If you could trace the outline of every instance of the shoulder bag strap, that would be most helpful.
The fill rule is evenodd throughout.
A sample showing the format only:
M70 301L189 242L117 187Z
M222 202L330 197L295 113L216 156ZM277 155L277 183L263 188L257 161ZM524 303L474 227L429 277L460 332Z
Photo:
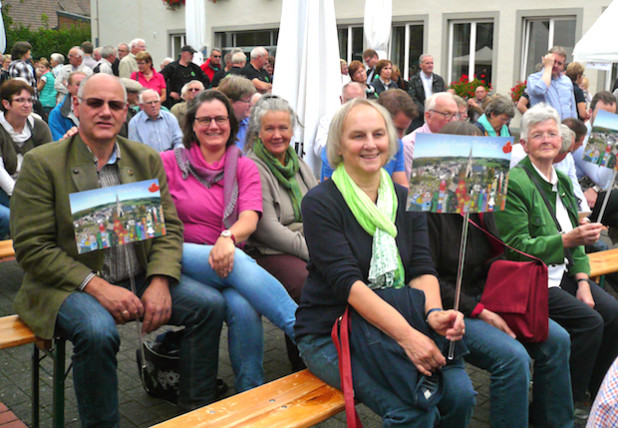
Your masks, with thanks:
M509 248L511 250L540 263L545 263L541 259L521 251L515 248L510 246L500 239L476 223L472 220L468 218L468 222L483 232L494 242L498 244L503 247Z
M562 232L562 229L556 217L555 212L548 199L547 196L534 175L529 169L523 166L517 166L524 170L539 192L542 197L545 204L559 232ZM569 248L563 248L563 250L568 262L568 268L573 265L573 259L572 254ZM568 209L567 212L568 215Z
M347 306L344 314L336 320L332 328L331 337L337 350L338 356L341 387L344 397L347 425L350 428L362 428L362 424L355 407L354 396L349 339L349 329L350 325L349 312L349 306Z

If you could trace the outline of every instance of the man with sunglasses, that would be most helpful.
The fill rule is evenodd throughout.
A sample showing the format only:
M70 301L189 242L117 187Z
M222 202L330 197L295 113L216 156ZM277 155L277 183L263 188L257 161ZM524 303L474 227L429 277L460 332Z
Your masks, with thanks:
M402 140L404 147L404 153L406 177L410 178L413 157L415 140L418 133L437 133L448 123L456 119L459 112L457 104L452 94L445 92L440 92L432 95L425 100L424 112L423 114L425 122L421 127L416 129L411 133L405 136Z
M212 81L214 76L216 72L218 72L221 68L222 51L218 48L212 48L210 56L200 67L212 83Z
M222 297L180 277L183 235L183 227L174 207L159 154L147 146L117 136L127 113L126 92L116 77L100 73L83 80L73 104L80 121L78 135L30 151L25 157L20 178L14 190L11 228L17 260L25 272L22 286L15 299L15 310L40 338L50 339L58 335L73 342L73 378L82 426L119 427L117 357L120 341L116 325L142 318L142 332L148 333L167 323L185 326L180 346L180 378L178 406L183 409L196 408L216 399L216 380L204 375L206 367L213 364L212 349L216 352L225 309ZM97 188L158 178L166 229L165 236L78 255L68 194ZM131 275L135 280L136 295L130 291Z

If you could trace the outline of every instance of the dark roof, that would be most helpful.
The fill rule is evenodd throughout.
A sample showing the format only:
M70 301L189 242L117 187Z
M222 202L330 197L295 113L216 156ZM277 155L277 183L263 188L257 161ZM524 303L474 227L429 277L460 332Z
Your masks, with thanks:
M49 28L56 28L58 25L58 20L57 11L63 12L82 17L90 17L90 0L5 0L2 2L3 8L6 4L11 6L9 15L13 20L14 25L22 24L27 27L29 26L32 31L44 26L41 17L44 13L49 19Z

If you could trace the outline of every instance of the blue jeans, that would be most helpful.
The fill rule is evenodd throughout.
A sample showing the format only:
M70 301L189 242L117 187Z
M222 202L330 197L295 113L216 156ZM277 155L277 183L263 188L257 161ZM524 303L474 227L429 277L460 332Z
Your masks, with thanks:
M235 253L233 269L226 278L220 278L207 261L213 246L185 243L183 247L182 269L184 274L208 286L221 291L226 300L227 308L228 336L230 357L235 375L236 392L240 392L262 384L264 375L262 362L263 356L263 335L260 314L266 316L271 322L282 330L294 341L295 313L297 306L280 282L257 264L255 260L237 248Z
M374 380L375 373L365 370L353 353L352 360L355 397L370 408L382 418L384 427L434 427L439 421L439 425L448 428L466 427L470 419L475 402L475 393L461 361L454 362L443 368L444 394L438 406L427 411L409 406L409 400L403 400L391 389L382 387L381 383ZM310 371L325 382L340 389L340 381L337 352L330 336L307 335L301 338L298 343L300 354ZM415 370L412 361L409 368ZM404 367L399 373L406 372Z
M568 333L554 321L549 320L549 335L546 342L523 345L500 330L479 319L466 318L466 340L470 353L465 357L466 361L491 373L490 381L490 418L491 426L500 427L527 427L529 422L528 417L528 397L531 357L534 358L534 382L533 401L531 407L532 419L536 427L573 427L573 405L569 369L570 341Z
M73 343L73 378L81 422L84 427L98 426L117 427L119 423L118 402L117 354L120 340L114 319L108 311L91 295L81 292L75 292L64 301L59 312L56 324L56 332ZM185 333L181 342L180 359L180 393L178 406L184 409L194 409L216 400L216 379L220 331L225 314L225 303L221 294L189 278L183 277L180 283L170 288L172 303L172 315L168 323L172 325L185 326ZM139 296L147 288L144 280L137 282Z
M10 233L9 227L10 209L9 211L10 200L9 196L4 190L0 189L0 239L4 239L5 236Z

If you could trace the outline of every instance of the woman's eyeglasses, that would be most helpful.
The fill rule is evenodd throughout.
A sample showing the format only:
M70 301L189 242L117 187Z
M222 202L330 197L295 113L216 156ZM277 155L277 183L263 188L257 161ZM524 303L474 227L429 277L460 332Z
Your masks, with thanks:
M196 121L201 125L205 126L209 126L213 120L217 125L222 125L226 124L229 118L229 116L216 116L212 117L206 116L202 116L204 117L196 117L195 120Z

